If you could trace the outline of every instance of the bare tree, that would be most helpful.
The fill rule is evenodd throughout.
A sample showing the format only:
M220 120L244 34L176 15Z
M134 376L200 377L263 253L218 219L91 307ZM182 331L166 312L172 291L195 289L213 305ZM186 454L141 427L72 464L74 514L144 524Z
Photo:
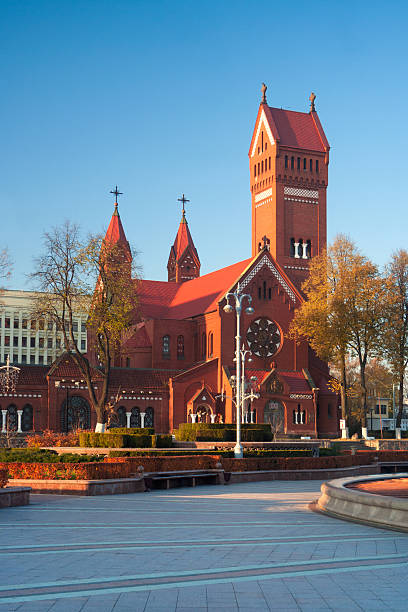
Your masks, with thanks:
M132 278L132 256L129 250L124 250L122 245L107 243L102 236L91 236L85 241L81 239L78 226L67 221L61 227L57 227L44 234L44 253L35 261L35 271L30 277L42 294L37 299L34 306L35 316L53 320L61 333L65 350L70 352L71 358L80 371L86 383L92 408L95 410L97 418L97 431L104 431L107 416L110 373L113 356L119 349L122 333L131 326L137 304L135 281ZM74 315L79 310L88 311L87 329L88 333L88 355L94 351L97 355L96 368L92 366L88 356L82 353L78 345L73 329Z
M10 259L9 253L7 248L3 248L0 252L0 280L7 280L11 276L12 268L12 263Z

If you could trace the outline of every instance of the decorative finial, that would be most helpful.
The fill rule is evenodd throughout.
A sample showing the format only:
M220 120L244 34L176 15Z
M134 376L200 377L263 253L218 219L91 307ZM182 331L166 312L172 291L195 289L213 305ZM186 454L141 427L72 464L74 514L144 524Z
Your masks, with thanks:
M265 235L262 237L263 245L260 249L261 250L269 250L270 248L270 239Z
M316 95L312 92L309 98L311 104L310 105L310 112L314 112L316 110L315 107L315 103Z
M262 99L261 103L264 104L268 103L267 102L266 97L267 85L266 87L265 83L262 83L262 89L261 87L262 93Z
M186 199L184 194L182 194L182 197L177 199L180 202L182 202L182 217L184 221L185 219L185 203L190 202L190 200Z

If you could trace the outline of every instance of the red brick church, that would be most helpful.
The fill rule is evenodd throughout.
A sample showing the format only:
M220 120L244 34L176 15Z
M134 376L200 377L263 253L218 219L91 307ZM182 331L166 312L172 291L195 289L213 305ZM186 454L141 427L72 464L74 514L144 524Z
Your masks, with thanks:
M240 322L240 332L246 355L245 368L246 390L253 389L257 397L245 406L244 421L262 423L276 419L285 433L294 435L333 436L338 434L337 396L327 387L329 367L317 358L306 342L297 343L286 336L294 311L302 303L301 285L308 273L310 258L326 248L326 197L329 157L329 145L316 112L313 93L309 112L296 112L267 106L265 85L249 149L250 187L252 198L252 257L205 275L200 276L200 260L188 225L183 203L182 218L167 261L168 281L134 280L140 307L131 331L127 333L111 375L111 398L121 395L117 408L121 425L154 425L158 432L171 431L183 422L235 422L236 414L230 398L234 393L236 316L223 311L227 301L226 295L238 289L252 298L253 313L247 314L244 306ZM22 366L16 397L12 399L15 411L31 406L31 428L66 430L75 422L84 427L93 426L95 417L90 413L86 389L66 355L62 355L49 370L40 366ZM105 239L129 247L116 204ZM8 398L1 397L1 409L7 409Z

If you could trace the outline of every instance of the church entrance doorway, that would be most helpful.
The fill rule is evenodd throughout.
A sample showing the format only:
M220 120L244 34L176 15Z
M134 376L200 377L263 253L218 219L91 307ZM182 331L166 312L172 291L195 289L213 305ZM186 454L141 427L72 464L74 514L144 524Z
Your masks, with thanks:
M211 410L208 406L204 405L200 405L197 410L197 422L200 423L210 423L212 422L211 415L212 414Z
M264 422L270 424L273 433L275 434L284 432L285 418L285 410L283 405L281 402L274 400L270 400L265 404L264 415Z
M70 397L67 397L61 408L61 430L64 432L72 431L77 429L84 430L90 429L91 425L90 407L88 401L84 398L80 396L74 396Z

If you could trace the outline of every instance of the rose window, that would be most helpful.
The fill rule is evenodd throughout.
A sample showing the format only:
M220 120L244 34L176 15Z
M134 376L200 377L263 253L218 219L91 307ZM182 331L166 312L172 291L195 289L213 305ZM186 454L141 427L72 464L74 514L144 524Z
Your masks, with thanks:
M264 317L255 320L251 323L247 331L246 337L249 348L252 353L262 358L267 358L273 356L279 348L281 344L281 333L276 323Z

